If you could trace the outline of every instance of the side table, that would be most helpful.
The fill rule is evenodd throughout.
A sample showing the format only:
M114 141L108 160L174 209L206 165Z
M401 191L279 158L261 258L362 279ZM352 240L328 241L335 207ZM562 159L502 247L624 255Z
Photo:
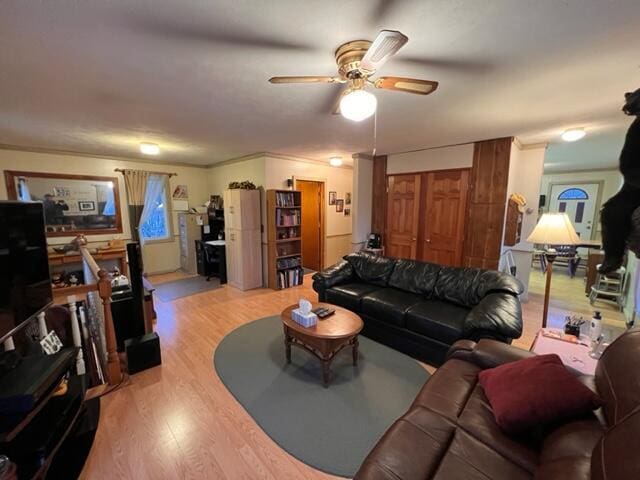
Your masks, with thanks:
M562 339L564 334L563 330L559 329L546 328L539 330L530 349L530 351L539 355L549 354L553 353L558 355L566 366L570 367L585 374L594 375L597 364L597 359L592 358L589 354L591 350L589 336L581 335L577 342Z

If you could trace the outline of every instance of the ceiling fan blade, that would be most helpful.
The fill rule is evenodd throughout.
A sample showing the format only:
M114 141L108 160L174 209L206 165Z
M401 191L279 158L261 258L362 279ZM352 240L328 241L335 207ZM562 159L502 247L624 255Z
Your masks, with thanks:
M376 88L382 89L399 91L416 94L427 95L436 90L438 86L438 82L433 81L399 77L380 77L373 82L373 83Z
M270 83L277 84L302 83L343 83L342 79L338 77L324 76L281 76L277 77L271 77L269 80Z
M382 30L378 35L360 62L360 69L369 74L374 72L380 68L388 59L400 50L407 42L409 38L398 31L386 30Z

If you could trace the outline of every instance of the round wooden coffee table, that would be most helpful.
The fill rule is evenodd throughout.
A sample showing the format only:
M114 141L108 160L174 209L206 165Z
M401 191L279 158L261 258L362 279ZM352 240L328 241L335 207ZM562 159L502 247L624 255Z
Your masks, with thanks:
M282 312L281 316L283 323L287 364L291 362L291 345L302 348L315 356L321 361L322 367L323 384L327 388L331 380L331 363L335 356L344 348L348 346L352 346L353 364L357 366L358 356L358 335L363 327L363 322L358 315L348 310L334 305L323 303L313 304L313 308L321 306L328 308L335 309L335 313L323 320L319 318L316 326L305 328L291 319L291 311L299 306L297 304L289 306Z

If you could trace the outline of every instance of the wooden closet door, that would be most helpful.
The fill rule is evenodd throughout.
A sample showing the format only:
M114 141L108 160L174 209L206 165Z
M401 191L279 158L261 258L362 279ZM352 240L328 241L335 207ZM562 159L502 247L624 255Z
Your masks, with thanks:
M424 261L451 266L461 266L464 240L464 228L467 205L469 174L469 170L450 170L424 173L423 181L426 186L424 196L423 209L421 213L419 258Z
M388 177L387 210L386 228L385 255L393 257L416 259L419 219L421 175L410 175L393 175Z

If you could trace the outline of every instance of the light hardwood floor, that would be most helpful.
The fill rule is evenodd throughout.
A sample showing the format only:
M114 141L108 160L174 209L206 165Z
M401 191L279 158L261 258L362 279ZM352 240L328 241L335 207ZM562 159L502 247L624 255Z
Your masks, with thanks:
M212 363L214 348L224 336L241 324L266 316L279 314L284 307L298 301L299 297L316 298L308 275L303 286L282 291L262 289L242 292L230 286L165 303L155 299L158 318L156 329L161 338L163 365L135 375L128 385L102 398L102 410L97 436L81 477L85 480L114 479L156 480L165 479L324 479L337 478L312 469L289 455L269 438L234 399L217 377ZM591 308L577 286L579 282L565 282L559 273L555 278L552 300L552 322L561 321L564 308L589 312ZM528 349L541 323L543 278L538 279L533 275L531 301L524 305L524 336L513 344ZM181 273L152 277L154 284L179 278Z

